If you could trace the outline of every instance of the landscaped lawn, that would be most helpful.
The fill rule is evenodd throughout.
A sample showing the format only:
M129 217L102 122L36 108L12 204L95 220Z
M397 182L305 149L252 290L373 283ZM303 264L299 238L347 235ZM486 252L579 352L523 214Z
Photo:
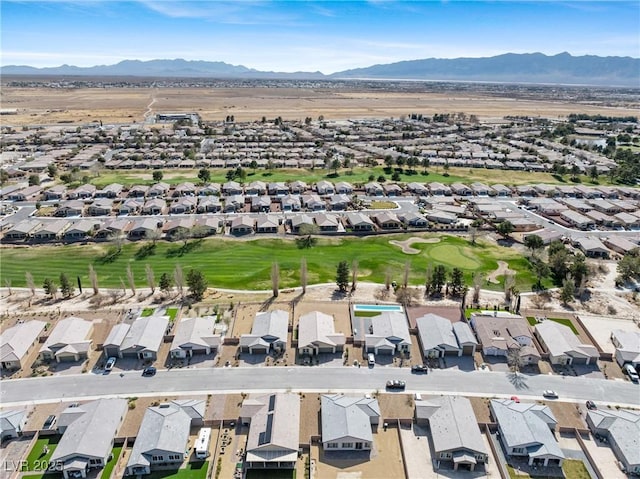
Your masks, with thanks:
M144 308L141 314L141 317L145 317L152 316L155 311L155 308Z
M563 325L569 327L575 335L579 334L577 330L570 319L560 318L546 318L546 320L551 321L553 321ZM538 323L534 317L527 317L527 320L531 326L534 326L538 324Z
M153 472L149 475L145 476L145 479L203 479L206 477L209 461L204 461L206 462L190 463L184 468L178 470L158 471Z
M47 469L51 457L56 448L61 436L57 435L55 436L51 436L38 439L32 449L27 458L26 471L42 471ZM48 447L48 452L43 455L44 447Z
M175 321L176 316L178 312L178 308L167 308L166 311L166 315L169 316L171 322Z
M238 289L271 290L270 275L273 261L279 264L281 289L299 286L300 259L306 257L309 284L335 282L337 264L343 260L358 262L359 280L383 283L387 269L391 272L392 280L401 281L406 261L411 264L410 284L423 285L427 265L443 264L449 268L457 266L463 269L469 286L475 270L487 274L497 268L497 260L507 261L510 268L517 271L517 288L521 291L528 291L536 280L528 268L528 262L517 250L482 241L473 246L464 238L446 235L409 233L358 238L320 238L316 246L301 250L293 240L259 238L244 241L216 238L191 241L192 246L184 255L176 256L174 243L158 241L151 255L138 259L135 254L143 247L144 242L126 243L120 253L105 261L112 246L108 244L45 246L34 248L3 248L0 281L4 284L8 279L14 287L25 286L25 271L32 274L36 285L42 285L46 277L56 280L63 271L70 277L78 276L88 285L88 265L92 263L99 276L99 285L105 287L119 287L126 274L127 265L131 265L138 286L146 286L145 265L150 264L157 279L164 272L172 274L176 264L180 264L185 274L192 268L204 272L211 287ZM419 255L404 254L400 248L389 243L390 240L404 240L414 236L441 238L439 243L417 243L412 246L422 251ZM503 284L483 284L484 288L503 290Z
M117 446L112 449L112 458L105 466L102 472L101 479L109 479L114 468L120 456L122 450L122 446Z
M579 460L571 459L564 459L562 470L563 470L565 479L592 479L583 462ZM517 474L511 465L507 465L508 472L511 479L544 479L549 477L545 475L537 476L539 475L532 476L521 472Z

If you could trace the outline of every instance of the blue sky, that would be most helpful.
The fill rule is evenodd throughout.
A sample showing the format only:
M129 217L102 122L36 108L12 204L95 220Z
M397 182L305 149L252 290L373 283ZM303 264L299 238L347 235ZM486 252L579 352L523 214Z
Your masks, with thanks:
M321 71L326 74L346 69L411 59L491 56L507 52L556 54L565 51L575 55L593 54L640 57L640 1L538 1L520 2L507 0L487 1L396 1L392 0L352 1L278 1L256 0L213 1L141 0L133 1L99 0L56 1L1 0L1 65L26 64L40 67L67 64L82 66L116 63L124 59L182 58L192 60L222 61L261 70L284 71Z

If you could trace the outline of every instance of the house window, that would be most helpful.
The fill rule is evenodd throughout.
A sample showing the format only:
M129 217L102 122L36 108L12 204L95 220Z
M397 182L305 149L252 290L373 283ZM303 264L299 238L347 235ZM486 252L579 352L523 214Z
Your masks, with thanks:
M152 456L152 460L155 461L162 461L164 460L164 456Z
M513 448L512 450L514 454L520 454L524 453L524 448Z
M338 448L339 446L339 444L337 443L327 443L327 449Z
M345 442L347 443L342 443L342 448L353 448L353 443L351 442Z

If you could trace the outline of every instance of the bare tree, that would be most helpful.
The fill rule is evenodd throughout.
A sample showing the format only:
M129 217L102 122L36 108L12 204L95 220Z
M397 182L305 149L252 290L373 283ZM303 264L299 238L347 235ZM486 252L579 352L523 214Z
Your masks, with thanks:
M546 305L550 302L550 294L546 291L538 291L531 299L532 303L536 309L545 309Z
M10 296L12 295L11 280L12 279L6 278L5 281L6 288L8 289L8 295Z
M469 232L471 243L473 245L477 244L476 243L477 238L478 234L478 230L477 227L473 226L470 226L468 230Z
M505 303L510 304L516 283L515 278L515 274L506 274L504 278L504 285Z
M403 282L402 286L406 289L408 286L410 272L411 268L411 264L410 261L406 261L403 276Z
M387 268L385 271L385 289L388 291L390 289L391 285L391 273L389 269Z
M155 246L157 242L161 237L161 233L159 231L155 230L149 230L145 235L145 239L152 241L152 244Z
M513 347L508 350L507 361L510 368L517 374L521 370L524 365L524 361L521 353L521 349L518 345L518 347Z
M406 306L410 306L418 299L420 294L418 289L409 287L403 287L398 288L396 292L396 300L397 302Z
M433 266L430 264L428 264L426 269L425 284L425 296L427 297L431 294L433 287Z
M32 297L35 296L35 283L32 274L28 271L26 272L25 273L25 278L27 287L30 291Z
M128 264L127 267L126 271L128 283L133 295L135 295L136 294L135 281L134 275L130 264Z
M89 267L89 273L88 273L90 281L92 286L94 296L95 295L99 294L98 277L96 272L94 269L92 264L89 264L88 269Z
M279 266L277 262L272 263L271 274L271 281L272 287L273 297L278 297L279 293Z
M145 270L147 282L151 290L151 294L154 294L156 286L155 281L155 276L152 268L149 263L145 265Z
M476 272L473 277L473 294L472 303L476 305L479 303L481 286L482 284L482 275L480 272Z
M126 295L126 286L125 282L121 277L120 280L120 287L122 290L122 294L125 295Z
M305 294L306 292L308 276L306 258L302 257L301 259L300 270L300 278L302 290L302 293Z
M357 287L358 271L358 262L357 260L353 260L351 268L352 268L352 280L351 291L353 292L355 291Z
M185 282L184 275L184 274L181 267L178 263L174 269L173 275L174 281L180 295L182 296Z

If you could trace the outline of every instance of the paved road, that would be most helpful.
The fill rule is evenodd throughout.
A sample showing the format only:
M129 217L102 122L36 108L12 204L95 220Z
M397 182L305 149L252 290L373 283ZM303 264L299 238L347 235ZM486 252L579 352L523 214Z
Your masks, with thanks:
M515 381L513 375L497 372L464 372L453 370L437 370L425 375L415 375L407 368L376 367L372 369L349 367L299 367L203 368L160 370L155 377L143 378L139 371L106 375L85 374L9 380L0 382L0 403L5 405L85 399L106 396L142 396L273 391L344 392L350 391L364 393L384 390L386 380L396 378L407 381L407 392L430 394L447 393L488 397L508 397L515 394L524 399L541 399L542 390L553 389L559 394L560 400L581 402L588 399L604 404L634 406L640 405L640 386L626 381L542 375L519 375Z

